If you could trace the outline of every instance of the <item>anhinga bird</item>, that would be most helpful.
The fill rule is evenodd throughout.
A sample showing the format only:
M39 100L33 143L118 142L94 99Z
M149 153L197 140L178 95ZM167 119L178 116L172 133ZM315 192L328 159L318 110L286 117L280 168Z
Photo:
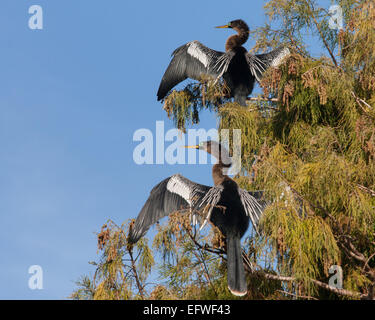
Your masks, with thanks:
M157 94L158 100L163 99L172 88L185 79L189 78L200 80L202 75L208 75L216 79L223 78L230 91L230 97L234 97L235 101L246 107L246 98L252 92L255 80L260 81L263 72L270 66L275 66L279 65L283 58L290 53L288 48L284 47L280 47L268 53L255 55L249 53L242 45L248 40L249 34L249 26L242 20L234 20L223 26L216 27L219 28L231 28L237 31L238 34L230 36L227 40L225 46L225 52L216 51L205 46L198 41L193 41L183 45L175 50L172 54L173 58L168 67L161 81Z
M195 146L186 146L207 151L219 161L213 166L212 173L214 183L213 187L199 184L191 181L179 174L174 175L164 180L153 188L148 199L144 205L130 231L129 242L136 243L141 237L145 235L150 226L163 217L182 209L188 209L193 213L197 210L208 210L207 217L201 227L209 220L219 229L226 238L228 277L227 275L228 288L235 295L242 296L247 293L247 287L241 251L241 239L248 228L250 218L256 230L265 203L262 199L262 191L249 192L240 188L235 181L225 174L225 170L231 167L228 151L217 142L213 141L207 141Z

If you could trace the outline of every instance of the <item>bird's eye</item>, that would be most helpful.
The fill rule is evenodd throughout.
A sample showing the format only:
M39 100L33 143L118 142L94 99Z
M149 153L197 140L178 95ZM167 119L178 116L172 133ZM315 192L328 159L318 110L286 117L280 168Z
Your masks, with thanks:
M228 27L231 27L231 22L229 22L228 25Z

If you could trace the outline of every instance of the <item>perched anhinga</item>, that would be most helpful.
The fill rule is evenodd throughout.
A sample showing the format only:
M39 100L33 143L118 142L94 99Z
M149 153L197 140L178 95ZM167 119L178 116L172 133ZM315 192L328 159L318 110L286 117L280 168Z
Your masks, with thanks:
M230 90L230 97L234 97L235 101L246 107L246 98L252 92L255 80L260 81L263 72L270 66L277 66L285 56L289 54L288 48L284 47L280 47L268 53L256 55L251 54L242 46L247 40L249 36L249 28L243 20L234 20L223 26L216 27L219 28L232 28L239 33L231 36L227 39L225 46L225 53L210 49L202 44L198 41L192 41L176 49L172 54L173 58L166 71L161 81L157 94L158 100L163 99L172 88L185 79L189 78L200 80L202 75L208 75L219 80L221 76Z
M197 210L208 209L207 217L201 228L209 220L219 229L226 238L228 275L227 280L229 289L234 295L242 296L247 293L247 287L241 252L241 239L248 228L250 218L256 230L265 203L262 199L262 191L249 192L238 187L237 183L226 175L224 171L231 167L230 159L227 150L215 141L207 141L191 147L203 150L213 155L219 161L213 167L212 172L214 187L203 185L193 182L178 174L172 176L164 180L153 188L148 199L139 214L130 232L129 243L136 243L141 237L145 235L150 226L166 215L182 209L190 209L193 213Z

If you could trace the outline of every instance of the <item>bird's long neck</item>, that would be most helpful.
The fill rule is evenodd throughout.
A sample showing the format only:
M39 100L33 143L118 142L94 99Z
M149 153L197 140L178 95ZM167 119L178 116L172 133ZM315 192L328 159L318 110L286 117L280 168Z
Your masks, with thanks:
M236 47L242 46L248 39L249 37L249 28L246 26L244 26L240 28L232 28L238 32L238 34L230 36L227 40L226 42L225 49L227 51L229 51Z
M225 164L220 161L214 165L212 169L212 175L214 183L215 186L220 185L225 179L229 178L228 175L227 175L222 172L231 167L231 164Z

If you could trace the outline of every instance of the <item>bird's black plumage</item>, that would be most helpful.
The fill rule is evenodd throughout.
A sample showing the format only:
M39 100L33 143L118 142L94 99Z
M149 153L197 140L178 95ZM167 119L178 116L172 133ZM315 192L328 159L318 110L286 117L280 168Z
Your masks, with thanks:
M256 77L252 73L248 65L248 62L246 58L247 52L244 47L236 47L232 49L234 53L232 58L229 63L227 71L223 74L223 78L227 86L230 90L230 95L233 96L235 101L241 105L246 106L246 98L253 90Z
M248 228L249 224L249 216L247 215L240 197L237 184L231 179L225 179L222 184L223 188L220 199L217 205L213 210L210 219L213 224L219 228L219 229L226 238L227 254L227 277L228 287L233 294L241 296L247 292L247 287L244 268L243 269L241 242L241 239Z
M130 232L129 241L134 244L146 233L150 226L166 215L179 210L186 210L191 213L201 210L206 209L207 217L201 228L207 220L216 225L226 238L227 244L228 287L234 295L246 295L247 288L241 252L241 239L248 228L250 219L254 228L257 228L260 217L266 203L262 198L263 194L259 191L249 192L238 187L237 183L222 172L223 168L227 168L231 165L224 164L218 154L213 152L215 142L208 141L200 145L200 149L206 150L220 160L213 168L213 175L215 186L211 187L193 182L178 174L172 176L164 180L152 189L150 196L141 210Z
M223 78L230 91L230 96L241 105L246 105L246 98L252 91L254 86L255 80L260 80L263 73L269 66L277 66L285 56L289 54L288 48L284 47L280 47L268 53L255 55L250 54L242 45L247 41L249 34L249 29L246 23L241 20L234 20L224 27L235 29L239 34L230 36L226 43L226 52L221 52L208 48L198 41L194 41L184 44L173 52L171 61L161 81L157 95L159 101L163 99L173 87L182 81L188 78L200 80L204 74L210 76L215 79Z

